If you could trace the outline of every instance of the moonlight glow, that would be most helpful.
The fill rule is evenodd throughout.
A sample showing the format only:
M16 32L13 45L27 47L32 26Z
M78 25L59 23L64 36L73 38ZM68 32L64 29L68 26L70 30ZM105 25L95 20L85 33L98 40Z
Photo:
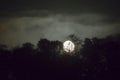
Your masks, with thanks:
M68 40L63 43L63 47L64 51L69 52L73 52L75 48L75 46L73 42L69 40Z

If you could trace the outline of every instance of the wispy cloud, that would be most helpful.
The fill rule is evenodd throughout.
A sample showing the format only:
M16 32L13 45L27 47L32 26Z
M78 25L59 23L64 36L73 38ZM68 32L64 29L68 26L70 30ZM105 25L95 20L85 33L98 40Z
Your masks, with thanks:
M91 13L72 14L65 14L59 13L61 14L48 14L45 16L26 16L17 17L6 19L4 17L4 21L3 19L1 19L0 26L0 34L1 40L0 38L0 43L4 43L10 45L23 44L21 43L27 42L31 42L35 44L37 43L40 38L47 38L51 40L61 40L65 39L68 35L73 34L77 35L77 36L82 38L89 37L104 37L108 35L113 35L117 33L119 33L120 29L118 26L120 26L120 24L118 23L110 23L112 24L106 23L106 22L108 18L109 17L101 14Z

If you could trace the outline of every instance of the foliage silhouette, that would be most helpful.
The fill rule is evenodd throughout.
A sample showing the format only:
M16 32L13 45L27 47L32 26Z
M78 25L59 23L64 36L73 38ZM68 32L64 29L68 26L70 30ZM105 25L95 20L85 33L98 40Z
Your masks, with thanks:
M46 80L50 79L53 80L99 80L114 80L112 79L119 80L120 78L120 35L115 35L117 36L111 36L104 38L101 39L97 38L91 38L93 39L86 38L83 43L85 44L81 44L81 42L75 45L80 45L83 47L77 48L80 50L76 51L76 54L74 55L68 55L68 53L64 52L62 46L62 42L58 41L50 41L46 39L41 39L38 43L36 49L35 46L33 44L29 43L24 43L21 47L17 47L9 51L5 45L0 45L0 70L1 78L0 80ZM83 41L81 40L80 40L73 35L71 35L72 39L79 41Z

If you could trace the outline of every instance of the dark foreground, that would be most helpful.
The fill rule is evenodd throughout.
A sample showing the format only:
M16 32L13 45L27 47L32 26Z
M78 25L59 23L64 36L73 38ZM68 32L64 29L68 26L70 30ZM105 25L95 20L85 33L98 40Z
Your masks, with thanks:
M58 41L50 41L46 39L43 39L38 42L38 47L35 49L34 49L32 44L28 43L23 44L23 45L24 46L15 48L12 50L7 50L5 46L3 45L0 46L0 80L120 80L120 36L117 36L113 37L108 37L104 39L99 39L95 38L91 39L85 39L84 42L86 44L82 45L82 48L76 51L76 55L72 55L65 54L61 55L61 53L66 53L62 51L62 43Z

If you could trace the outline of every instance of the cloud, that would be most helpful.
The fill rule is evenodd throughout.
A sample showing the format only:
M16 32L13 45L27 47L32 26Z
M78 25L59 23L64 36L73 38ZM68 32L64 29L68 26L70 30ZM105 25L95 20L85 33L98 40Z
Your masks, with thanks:
M25 42L30 42L36 44L37 44L38 40L40 40L40 38L47 38L50 40L61 40L61 41L65 39L68 35L73 34L77 35L77 36L82 38L89 37L89 38L94 37L104 37L112 34L113 35L117 33L119 33L120 29L119 27L120 25L119 23L113 23L109 24L104 22L108 19L108 16L103 15L94 13L90 13L72 14L64 14L58 13L60 14L49 14L46 16L32 16L24 17L26 16L21 17L5 18L0 20L0 36L1 38L0 43L4 43L8 45L13 46L21 44Z

